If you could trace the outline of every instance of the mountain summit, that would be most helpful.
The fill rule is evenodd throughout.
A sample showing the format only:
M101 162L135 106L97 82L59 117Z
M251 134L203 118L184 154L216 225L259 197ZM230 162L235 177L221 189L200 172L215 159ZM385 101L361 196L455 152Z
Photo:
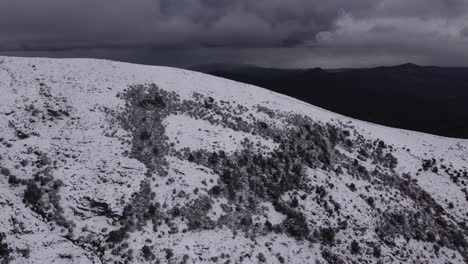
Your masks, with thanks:
M416 64L412 63L406 63L402 64L388 67L391 68L407 69L413 69L424 68L424 66L420 66Z
M0 57L0 262L11 263L466 263L468 259L467 227L468 213L467 169L468 141L441 137L371 124L335 114L294 99L252 86L185 70L137 65L100 60L72 59L62 60Z

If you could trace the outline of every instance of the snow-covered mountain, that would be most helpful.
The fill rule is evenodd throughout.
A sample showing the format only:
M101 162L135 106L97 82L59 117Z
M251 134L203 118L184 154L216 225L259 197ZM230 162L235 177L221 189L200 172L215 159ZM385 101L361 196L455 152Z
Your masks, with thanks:
M71 59L61 60L0 57L0 262L11 263L466 263L468 259L468 190L468 141L441 137L380 126L351 119L260 88L185 70L137 65L100 60Z

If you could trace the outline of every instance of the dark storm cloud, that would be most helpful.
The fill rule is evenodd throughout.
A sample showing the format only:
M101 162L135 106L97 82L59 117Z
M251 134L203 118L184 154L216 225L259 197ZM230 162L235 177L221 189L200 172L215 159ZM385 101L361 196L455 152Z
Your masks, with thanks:
M0 20L0 45L12 48L56 47L106 45L114 46L147 45L193 45L242 46L274 46L286 43L300 43L303 38L310 38L319 31L329 29L342 10L358 14L364 14L376 7L376 1L368 0L356 0L352 1L342 0L323 1L315 0L194 0L137 0L133 1L123 0L72 0L68 1L56 0L6 0L0 2L1 15Z
M468 37L468 26L466 27L464 27L460 32L460 34L464 37Z
M297 0L102 0L2 0L0 4L0 52L11 54L26 53L37 54L70 54L67 56L80 56L84 50L93 56L101 57L105 54L118 54L120 49L137 57L153 56L165 52L175 55L177 49L186 55L186 63L207 62L204 57L214 61L254 62L260 64L279 63L283 66L330 66L358 59L368 62L373 60L396 61L408 55L408 50L416 52L412 56L419 60L434 63L441 62L445 50L447 56L453 56L453 52L465 51L468 1L464 0ZM456 56L452 62L468 63L463 56ZM167 64L166 59L160 59L160 64Z

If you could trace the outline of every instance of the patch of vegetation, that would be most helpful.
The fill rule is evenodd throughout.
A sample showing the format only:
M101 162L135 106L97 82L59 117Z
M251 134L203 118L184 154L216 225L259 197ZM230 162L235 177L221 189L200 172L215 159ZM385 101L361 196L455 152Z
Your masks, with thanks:
M391 245L397 236L402 235L406 238L441 243L453 249L466 251L466 241L459 227L447 221L443 209L407 175L398 175L395 171L398 161L392 154L394 147L381 140L367 140L350 126L326 124L316 122L305 116L278 112L259 106L256 110L285 122L285 128L278 128L271 122L259 119L252 115L245 119L242 114L249 110L240 105L236 106L194 93L193 100L180 100L177 94L164 91L153 85L136 85L120 95L127 103L124 113L113 113L120 121L123 127L133 134L131 157L136 158L147 166L147 175L167 176L167 165L166 156L170 155L210 169L219 176L219 181L208 191L207 196L196 191L197 198L187 205L162 208L152 202L153 196L149 187L142 187L125 208L124 213L119 222L129 232L143 228L148 220L152 220L154 229L164 220L173 233L178 231L172 222L176 217L187 223L188 229L193 231L225 226L251 234L263 234L267 232L282 232L300 240L310 238L311 228L296 196L289 201L284 200L287 193L300 192L313 199L326 213L328 217L340 216L341 205L334 200L330 188L334 188L333 184L311 185L311 175L307 175L307 169L321 170L329 177L338 177L344 174L369 183L369 185L356 187L354 183L346 184L352 192L369 191L370 186L377 190L392 191L415 202L415 212L402 213L391 209L382 209L382 197L359 194L375 214L379 222L376 232L385 245ZM258 136L276 143L278 147L270 151L261 151L258 142L251 142L248 136L242 142L242 148L232 153L210 150L191 150L187 148L180 151L168 144L163 123L164 118L174 114L184 114L196 119L201 119L214 125ZM286 219L280 225L273 225L269 222L256 223L252 220L257 213L262 202L274 204L275 210L285 215ZM340 230L346 230L350 221L338 221L338 228L318 226L314 229L320 242L327 247L334 247L336 233ZM229 202L229 208L216 221L207 216L212 204L211 199L225 197ZM340 257L324 249L322 256L331 263L343 263ZM361 254L362 248L358 241L352 241L349 248L352 254ZM435 160L428 160L423 164L424 169L434 171ZM377 259L381 254L380 246L373 246L373 254ZM358 155L356 160L341 153L342 149ZM434 237L425 236L431 232ZM371 168L363 163L372 164Z
M326 228L322 228L320 231L320 240L325 244L332 245L335 241L336 231L332 228L328 227Z
M43 195L43 191L33 182L29 182L25 191L23 196L24 202L34 206L38 205Z
M8 246L8 245L5 240L6 240L6 236L5 233L0 233L0 260L3 260L8 261L8 259L10 255L11 251Z
M148 261L150 261L154 260L156 256L154 254L150 248L150 247L146 245L144 246L143 246L141 250L143 258Z
M107 236L107 241L111 243L119 243L123 241L127 236L127 233L128 231L126 227L123 227L116 230L111 231Z
M165 256L167 260L168 258L168 260L172 258L174 255L173 250L168 248L167 248L165 249L164 250L166 255Z
M350 250L351 254L355 255L360 254L361 250L361 248L359 244L356 240L353 240L350 245Z
M345 264L346 262L336 254L331 251L327 249L326 249L321 252L322 257L330 264Z

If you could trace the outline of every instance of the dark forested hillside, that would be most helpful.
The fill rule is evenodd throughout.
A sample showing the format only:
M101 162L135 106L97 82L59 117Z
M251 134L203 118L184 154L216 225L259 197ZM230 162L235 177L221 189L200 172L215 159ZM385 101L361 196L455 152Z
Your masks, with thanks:
M363 120L384 125L452 137L468 138L468 68L425 67L412 64L405 64L397 66L360 69L332 70L325 70L318 68L306 70L287 70L260 68L246 65L226 66L221 65L197 66L191 69L222 77L251 84L294 97L335 112Z

